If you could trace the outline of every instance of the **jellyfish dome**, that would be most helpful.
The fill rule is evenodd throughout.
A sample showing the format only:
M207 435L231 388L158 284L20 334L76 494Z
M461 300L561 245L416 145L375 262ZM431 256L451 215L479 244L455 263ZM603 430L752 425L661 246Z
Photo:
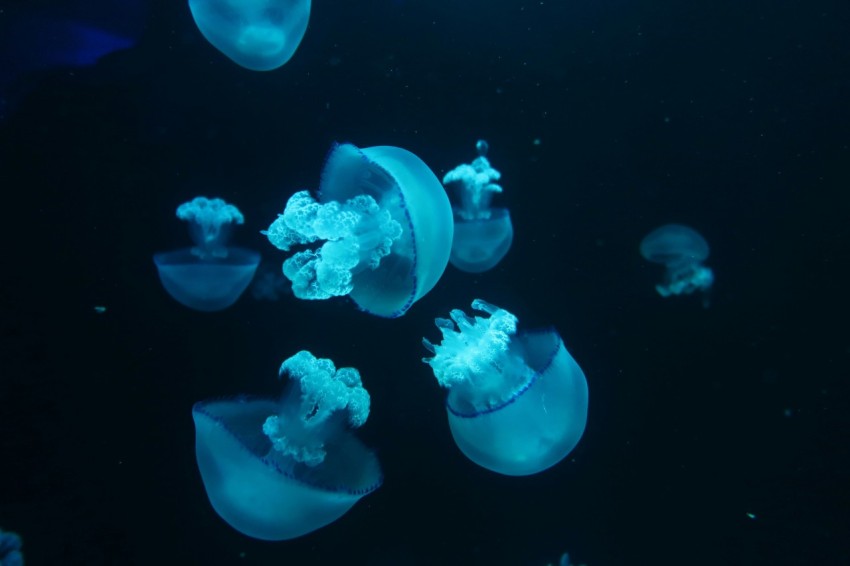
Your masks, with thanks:
M13 532L0 530L0 566L23 566L24 560L21 549L22 543L20 536Z
M443 179L444 186L456 188L459 204L453 207L454 223L454 236L449 263L464 272L477 273L486 271L497 265L510 249L513 238L513 229L509 211L503 208L494 208L490 205L493 194L502 192L502 186L493 183L501 178L500 172L493 168L486 156L489 147L486 141L480 139L476 145L478 157L469 164L462 164L448 172Z
M244 224L244 218L238 208L218 198L198 197L179 206L177 210L177 217L189 223L191 236L195 243L195 247L154 254L154 259L162 285L173 298L185 306L200 311L215 311L222 310L232 305L250 284L260 260L260 253L243 248L226 246L232 224Z
M316 300L348 295L363 311L390 319L403 315L412 304L432 289L444 272L450 254L453 232L452 215L449 201L437 178L424 162L411 152L398 147L378 146L360 149L350 144L338 144L333 147L324 166L317 200L306 190L295 193L287 202L285 209L264 233L275 247L287 252L296 247L316 246L295 253L283 263L283 274L291 281L294 295L301 299Z
M232 527L245 535L264 540L284 540L302 536L337 520L361 498L377 489L382 484L382 474L376 456L350 432L365 423L370 410L370 397L362 385L359 373L355 368L336 368L331 360L315 358L309 351L301 351L283 362L279 375L288 375L289 381L279 401L240 396L234 399L199 402L193 408L196 436L196 458L207 495L215 511Z
M257 71L273 70L285 64L293 55L305 34L310 14L311 0L189 0L189 6L196 24L203 35L212 45L242 67Z
M649 261L665 265L666 270L663 283L655 286L657 291L662 297L694 293L696 291L708 292L715 280L711 269L702 265L709 255L709 245L699 233L687 226L676 224L667 224L653 230L641 241L640 248L641 255Z
M535 474L558 463L577 445L585 429L588 406L588 388L584 373L566 349L559 335L554 329L517 333L517 318L509 312L476 298L471 305L473 309L486 313L489 317L469 316L459 309L451 310L450 319L437 318L435 322L442 334L442 343L433 344L425 338L422 343L435 355L422 361L430 365L440 385L448 389L446 405L450 430L457 445L468 458L480 466L505 475L518 476Z

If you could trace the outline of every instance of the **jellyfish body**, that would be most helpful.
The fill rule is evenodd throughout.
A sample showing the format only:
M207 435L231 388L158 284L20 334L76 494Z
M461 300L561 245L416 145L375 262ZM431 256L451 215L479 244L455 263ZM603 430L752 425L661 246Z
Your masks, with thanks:
M298 252L284 262L283 273L291 281L294 295L302 299L322 299L347 295L365 312L391 318L403 315L412 304L432 289L444 271L450 254L453 231L451 206L435 174L415 154L397 147L379 146L360 149L350 144L340 144L333 147L324 167L317 201L306 191L297 192L288 201L285 209L264 233L275 247L288 252L294 247L322 242L319 247Z
M454 224L455 230L450 259L451 264L460 270L472 273L478 273L486 271L498 264L511 247L513 236L513 229L509 211L503 208L492 208L490 204L493 194L502 192L502 188L493 182L500 179L501 174L491 166L486 156L489 147L486 141L480 139L476 145L478 157L469 164L463 164L448 172L443 179L444 185L456 187L459 203L453 207Z
M154 259L162 285L173 298L185 306L200 311L218 311L231 306L241 295L252 280L260 259L259 253L243 248L226 246L231 224L243 224L244 218L236 207L218 198L197 197L177 208L177 217L189 223L191 235L196 245L192 247L154 254Z
M674 295L689 294L699 291L707 293L713 284L714 276L711 269L702 265L709 255L709 246L703 237L690 227L677 224L667 224L653 230L641 241L640 250L643 257L649 261L665 265L666 270L663 283L656 286L656 291L663 297Z
M490 314L489 318L468 316L458 308L450 312L451 320L438 318L435 322L442 334L442 342L436 346L427 340L422 341L435 356L422 360L430 365L440 385L449 390L446 402L449 425L456 444L467 457L480 466L505 475L518 476L535 474L558 463L577 445L585 429L588 405L588 389L584 373L566 349L555 329L517 333L517 318L508 312L476 298L471 308Z
M337 520L360 499L380 486L382 475L377 458L348 429L361 426L368 418L370 399L355 368L336 368L330 359L316 359L310 352L302 351L283 362L280 375L288 374L290 380L279 401L244 397L196 403L193 410L196 432L196 458L208 497L215 511L231 526L246 535L263 540L285 540L306 534Z
M24 562L22 551L21 552L22 542L20 536L13 532L0 530L0 566L23 566Z
M211 44L239 65L251 70L266 71L278 68L290 59L298 47L305 33L310 16L311 0L189 0L189 6L196 24L203 35Z

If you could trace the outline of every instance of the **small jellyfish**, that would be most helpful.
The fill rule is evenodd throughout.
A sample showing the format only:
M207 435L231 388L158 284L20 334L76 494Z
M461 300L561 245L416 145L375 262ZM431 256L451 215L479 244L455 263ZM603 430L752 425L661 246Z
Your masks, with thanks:
M503 258L511 247L513 236L513 229L509 211L503 208L491 208L490 204L493 194L502 192L502 187L494 183L501 178L500 172L494 169L486 157L489 147L486 141L480 140L475 144L479 156L469 164L462 164L447 173L443 179L443 185L456 187L460 205L453 206L455 232L451 250L450 263L457 268L465 272L478 273L491 269Z
M350 144L338 144L332 148L323 170L317 200L306 190L295 193L287 202L285 209L264 233L275 247L287 252L294 248L321 242L320 247L297 252L283 263L283 274L291 281L294 295L301 299L315 300L347 295L363 310L375 315L391 318L403 315L412 304L432 289L444 272L450 254L453 231L451 208L447 197L435 175L415 154L397 147L379 146L360 149Z
M257 71L273 70L285 64L292 56L298 47L306 31L310 14L311 0L189 0L189 6L196 24L203 35L211 44L240 66Z
M467 457L480 466L505 475L518 476L535 474L558 463L577 445L585 429L588 406L588 389L584 373L566 349L559 334L553 329L517 333L517 317L502 309L476 298L471 305L473 309L487 313L489 317L471 317L458 309L450 311L451 320L438 318L434 321L442 334L442 342L436 345L424 338L423 345L435 355L422 361L430 365L440 385L448 389L446 406L450 428L456 444Z
M251 281L260 260L259 253L243 248L226 246L232 224L244 224L243 215L236 207L218 198L198 197L177 207L177 215L179 219L189 222L191 237L195 243L195 247L154 254L154 259L162 285L173 298L185 306L200 311L217 311L229 307L239 298Z
M377 457L348 430L362 426L369 415L370 397L362 385L359 373L355 368L336 368L331 360L315 358L309 351L301 351L283 362L279 373L290 378L279 401L241 396L233 399L198 402L193 408L196 436L196 458L208 497L215 511L232 527L245 535L264 540L286 540L309 533L337 520L361 498L377 489L383 481Z
M703 237L690 227L676 224L666 224L654 230L641 240L640 251L642 256L652 262L662 264L666 267L663 283L655 286L657 291L663 298L673 295L689 294L699 291L704 292L704 305L708 307L708 293L714 281L714 276L711 269L702 265L709 255L709 246Z

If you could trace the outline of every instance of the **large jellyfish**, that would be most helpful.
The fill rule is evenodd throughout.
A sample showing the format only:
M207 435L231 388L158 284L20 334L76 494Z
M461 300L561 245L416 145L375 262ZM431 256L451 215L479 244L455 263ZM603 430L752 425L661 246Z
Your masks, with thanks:
M447 197L435 175L415 154L397 147L379 146L360 149L350 144L340 144L333 147L324 166L317 201L306 190L295 193L288 201L284 210L265 233L272 244L283 251L324 240L320 247L297 252L283 263L283 272L292 283L293 294L300 299L320 299L348 295L363 310L375 315L392 318L403 315L413 303L430 291L444 272L450 254L453 231L451 208Z
M430 365L440 385L449 390L446 402L449 425L456 444L467 457L480 466L505 475L518 476L535 474L558 463L577 445L585 429L588 406L588 389L584 373L566 349L558 333L553 329L517 333L517 317L502 309L476 298L471 305L473 309L486 313L490 317L469 316L459 309L450 311L451 320L438 318L434 321L442 334L442 342L436 345L424 338L423 343L434 355L422 360Z
M190 231L195 247L154 254L154 260L162 283L167 292L176 300L187 307L201 311L218 311L231 306L240 296L252 280L261 255L254 251L238 247L226 246L232 224L242 224L245 220L238 208L218 198L197 197L177 207L177 217L190 223Z
M203 35L211 44L240 66L257 71L273 70L285 64L292 56L298 47L306 31L310 14L311 0L189 0L189 6L196 24Z
M689 294L699 291L704 292L704 305L708 305L708 293L714 281L714 276L711 269L702 265L709 255L709 246L703 237L690 227L676 224L666 224L654 230L641 240L640 251L643 257L651 262L663 264L666 268L663 283L655 286L657 291L663 298L673 295Z
M503 188L493 182L500 179L501 174L491 166L486 156L489 147L486 141L480 139L476 145L478 157L469 164L462 164L447 173L442 180L445 186L456 186L459 204L453 207L455 230L450 259L451 264L460 270L472 273L484 272L495 266L506 254L511 247L513 236L513 229L509 211L504 208L491 208L490 202L494 193L501 193Z
M378 488L383 480L377 457L348 430L362 426L369 414L370 397L362 385L359 373L355 368L336 368L330 359L318 359L307 351L301 351L283 362L279 372L290 379L279 401L240 396L234 399L199 402L192 408L196 431L196 458L208 497L215 511L231 526L245 535L264 540L284 540L304 535L333 522L345 513L362 497Z

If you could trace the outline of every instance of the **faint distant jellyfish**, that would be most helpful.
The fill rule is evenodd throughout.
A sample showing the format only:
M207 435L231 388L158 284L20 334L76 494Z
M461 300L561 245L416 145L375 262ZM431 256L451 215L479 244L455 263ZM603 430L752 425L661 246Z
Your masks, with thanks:
M203 35L211 44L240 66L257 71L273 70L285 64L293 55L305 34L310 14L311 0L189 0L189 6L196 24Z
M295 247L316 246L294 254L282 264L284 275L291 281L294 295L301 299L315 300L347 295L365 312L391 318L403 315L412 304L432 289L444 272L450 253L453 229L450 203L436 176L417 156L399 147L379 146L360 149L348 143L332 147L323 170L317 199L305 190L296 193L288 200L285 209L264 233L275 247L287 252Z
M657 292L663 297L674 295L690 294L696 291L707 293L713 284L714 276L711 269L702 265L709 255L709 246L702 236L690 227L676 224L668 224L655 229L642 239L639 250L645 259L665 266L666 270L662 284L656 285Z
M177 207L177 217L189 223L191 236L196 246L155 254L154 259L162 285L173 298L185 306L200 311L217 311L229 307L239 298L251 281L260 260L260 254L252 250L226 245L232 224L243 224L244 218L240 211L234 206L218 198L198 197Z
M505 475L518 476L535 474L558 463L577 445L585 429L588 406L588 389L584 373L566 349L558 333L553 329L517 333L517 317L502 309L476 298L471 305L473 309L487 313L488 317L471 317L458 309L450 311L451 320L438 318L434 321L442 334L442 343L433 344L425 338L422 343L435 355L422 361L430 365L440 385L448 389L446 406L450 428L456 444L467 457L480 466Z
M479 273L492 269L506 254L512 245L513 231L509 210L502 208L491 208L490 202L494 193L501 193L503 188L493 182L501 178L500 172L492 168L486 156L489 147L486 141L480 139L476 145L478 156L471 164L463 164L448 172L443 179L444 185L456 188L459 204L453 206L454 222L455 231L449 263L461 270L472 273Z
M304 535L337 520L361 498L377 489L383 481L377 457L350 432L366 423L370 408L370 397L362 385L359 373L355 368L336 368L331 360L315 358L309 351L301 351L282 363L279 374L290 376L280 400L244 397L195 403L193 410L196 432L196 458L208 497L215 511L232 527L245 535L264 540L285 540Z

